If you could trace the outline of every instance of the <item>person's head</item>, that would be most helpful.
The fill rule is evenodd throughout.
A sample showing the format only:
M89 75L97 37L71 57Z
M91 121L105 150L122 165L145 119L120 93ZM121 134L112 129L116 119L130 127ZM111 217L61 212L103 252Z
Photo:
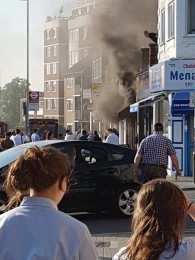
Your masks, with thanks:
M34 146L36 147L29 148L23 153L25 154L21 156L14 162L13 162L9 169L6 184L6 190L9 198L10 203L8 205L8 209L19 204L23 196L27 194L33 194L44 197L44 194L49 194L50 189L51 190L55 199L58 204L64 194L68 189L69 182L71 175L71 166L68 158L66 155L52 147L45 147L41 148Z
M106 133L109 135L113 133L113 129L112 128L108 128L110 129L107 129Z
M68 129L67 131L66 129L66 134L69 135L73 134L72 133L72 131Z
M11 135L15 136L16 134L16 132L14 131L12 131Z
M172 245L173 253L175 253L182 239L185 223L185 218L187 211L187 206L185 196L179 187L168 181L160 179L156 179L144 184L138 194L132 221L132 235L126 252L128 256L127 259L138 259L135 257L139 254L139 259L159 259L160 255L167 246ZM140 252L140 246L142 249Z
M34 133L37 133L37 129L34 129Z
M16 129L16 134L20 134L20 129Z
M82 135L86 135L87 133L88 132L84 129L82 129Z
M143 33L145 37L149 37L149 33L146 29L144 32L143 30Z
M153 131L156 132L163 132L163 125L160 123L156 123L155 122Z
M8 140L9 140L11 136L11 132L6 132L5 135L5 139Z
M95 129L94 134L94 135L98 135L98 133Z

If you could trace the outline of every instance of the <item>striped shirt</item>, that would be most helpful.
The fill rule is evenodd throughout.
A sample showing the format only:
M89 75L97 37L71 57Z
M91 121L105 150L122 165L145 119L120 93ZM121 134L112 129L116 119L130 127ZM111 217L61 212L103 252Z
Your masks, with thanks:
M166 167L167 167L168 163L168 156L170 156L176 154L175 148L174 147L171 141L167 137L163 136L161 132L154 132L153 134L149 136L142 140L142 142L141 142L137 153L142 156L142 163L145 164L149 164L162 165Z

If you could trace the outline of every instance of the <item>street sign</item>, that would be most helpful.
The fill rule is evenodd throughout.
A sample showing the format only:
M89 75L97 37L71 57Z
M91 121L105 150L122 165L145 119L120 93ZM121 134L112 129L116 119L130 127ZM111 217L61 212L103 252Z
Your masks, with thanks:
M39 103L39 92L37 91L29 91L29 103Z
M39 111L39 103L29 103L29 111Z
M91 99L91 89L83 89L83 99Z
M92 103L87 103L87 102L83 105L83 109L86 111L94 111L94 109Z
M189 106L191 107L195 107L195 92L190 92L190 101Z
M96 100L100 99L101 95L101 90L92 90L92 100Z

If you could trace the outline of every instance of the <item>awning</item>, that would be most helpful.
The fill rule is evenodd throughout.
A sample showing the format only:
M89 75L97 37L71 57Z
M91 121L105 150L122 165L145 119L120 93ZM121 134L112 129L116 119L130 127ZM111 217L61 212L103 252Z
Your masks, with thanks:
M161 100L165 99L166 96L165 93L159 92L161 93L157 93L150 96L135 103L131 105L130 106L130 112L137 112L139 107L143 107L152 105L155 102L157 102Z
M180 91L182 92L177 92L174 94L173 95L171 107L171 111L172 115L184 115L193 114L194 112L194 107L190 105L190 91Z

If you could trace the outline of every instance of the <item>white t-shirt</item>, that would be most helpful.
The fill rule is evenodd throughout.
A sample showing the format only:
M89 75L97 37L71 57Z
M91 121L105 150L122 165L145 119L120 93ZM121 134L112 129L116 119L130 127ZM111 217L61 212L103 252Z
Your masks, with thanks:
M15 146L16 146L20 145L24 143L24 137L19 134L17 134L13 137L12 141L13 140Z
M186 240L181 243L176 253L173 258L169 258L173 255L173 251L168 250L164 250L161 254L159 258L159 260L163 260L167 259L174 260L195 260L195 240ZM119 255L124 251L125 247L123 247L113 256L112 260L126 260L126 256L124 254L123 256L119 258Z

